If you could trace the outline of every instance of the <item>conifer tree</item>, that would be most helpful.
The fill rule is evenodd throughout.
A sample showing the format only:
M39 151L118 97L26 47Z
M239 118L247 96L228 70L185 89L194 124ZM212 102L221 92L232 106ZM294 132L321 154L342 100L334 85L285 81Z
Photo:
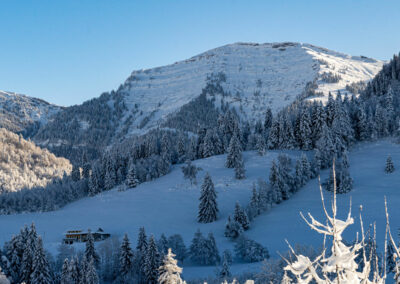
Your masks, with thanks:
M386 161L385 172L388 173L393 173L395 169L394 166L391 156L388 156L387 160Z
M271 127L269 132L268 141L268 148L270 149L274 149L278 147L279 145L279 139L280 135L279 121L278 119L274 119Z
M35 250L33 259L32 264L32 273L30 277L30 283L34 283L49 284L53 283L53 282L48 261L44 251L41 237L38 237L35 246Z
M182 272L182 268L180 268L177 264L177 260L175 260L175 254L172 253L171 249L168 249L168 253L164 256L162 267L161 265L159 269L159 274L158 283L161 284L184 284L185 282L181 279L180 275Z
M304 107L301 114L299 129L300 143L302 149L305 150L310 150L312 146L312 142L311 137L312 137L311 124L311 120L310 115L308 109Z
M154 237L155 236L151 236L149 239L147 251L145 259L144 268L144 273L146 281L146 283L151 284L156 284L158 279L158 269L160 265L160 257Z
M241 159L242 161L242 151L239 139L238 134L239 133L235 132L232 137L229 144L227 157L225 165L228 168L233 168L238 164Z
M157 247L158 245L158 250L162 258L167 254L168 250L168 241L164 233L162 233L159 240L158 239Z
M85 273L84 280L85 281L84 284L98 284L99 282L99 278L96 269L93 257L88 260L85 256L84 261L86 262L85 269L83 272Z
M36 229L34 223L32 223L28 234L26 240L26 245L25 245L22 259L21 268L21 280L27 283L30 283L31 277L32 272L33 274L33 261L36 248L36 245L38 237L36 231Z
M131 188L135 188L139 183L136 172L136 167L133 161L132 160L129 167L128 174L126 180L126 185Z
M213 156L215 153L214 143L213 138L213 131L210 129L208 129L204 138L202 150L202 156L205 158Z
M249 210L251 213L249 217L252 219L257 216L261 213L261 204L260 196L259 192L258 192L255 184L253 184L252 194L250 202L250 210Z
M219 253L214 236L211 232L208 235L208 237L205 243L206 255L207 255L206 258L207 264L211 265L209 264L215 265L219 263L220 261L220 257Z
M139 280L142 281L144 280L144 274L145 260L147 252L148 247L147 238L144 227L141 227L139 230L138 239L136 248L137 252L138 272L139 276Z
M70 268L68 259L67 257L64 261L62 268L61 275L60 283L63 284L70 284L72 282L70 278Z
M203 223L208 223L213 222L217 219L218 209L216 199L217 195L211 178L208 172L205 177L201 188L201 192L198 217L198 222Z
M88 161L86 152L84 152L82 158L82 178L88 179L90 177L91 171L91 165Z
M91 260L93 260L93 264L97 267L99 266L100 262L100 258L95 249L94 240L93 236L90 230L89 230L87 235L87 239L84 253L87 263L90 263Z
M205 246L206 240L200 230L198 229L195 233L190 246L189 248L189 252L190 258L194 263L203 264L205 259L205 251L206 253Z
M246 212L243 210L238 202L236 202L235 208L234 215L233 219L240 224L245 231L249 229L250 225Z
M265 115L264 124L264 131L266 132L271 128L273 120L273 116L272 111L270 107L268 107Z
M172 249L175 253L176 254L176 258L180 261L183 262L184 260L187 256L187 249L183 240L182 236L178 234L177 234L170 236L168 239L168 247Z
M226 280L226 279L231 277L230 266L229 262L225 254L223 255L222 266L218 274L219 279Z
M230 217L232 216L228 216L228 219L225 227L224 236L231 239L235 239L240 236L243 232L243 228L241 224L240 224L235 220Z
M266 146L265 139L261 134L257 134L256 137L256 145L257 153L261 156L265 155L266 151Z
M236 164L234 169L235 173L235 178L240 180L245 178L245 171L243 158L242 158L238 160L237 164Z
M130 244L129 239L127 234L125 234L121 245L120 252L119 263L120 269L119 269L121 280L125 283L129 283L131 276L132 278L133 266L133 253Z

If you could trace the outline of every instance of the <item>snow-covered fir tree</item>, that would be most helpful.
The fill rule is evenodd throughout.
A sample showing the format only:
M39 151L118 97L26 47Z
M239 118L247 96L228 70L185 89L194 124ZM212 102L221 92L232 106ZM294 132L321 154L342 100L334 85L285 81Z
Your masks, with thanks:
M67 257L64 261L62 268L60 282L62 284L68 284L72 282L70 278L69 261Z
M225 226L224 236L231 239L235 239L239 237L243 232L243 228L241 224L229 216L227 222Z
M33 261L35 253L37 240L38 238L36 231L36 229L34 223L32 223L28 234L26 238L26 244L25 244L22 258L21 269L20 277L23 282L30 283L31 277L32 272L33 274Z
M238 222L245 231L249 229L250 227L250 223L247 215L245 211L240 205L238 202L236 202L235 207L234 213L233 217L234 221Z
M205 177L201 188L201 192L198 215L198 221L201 223L208 223L213 222L217 220L218 210L216 199L217 195L210 175L207 173Z
M310 114L307 108L303 108L303 109L301 113L299 127L300 145L301 149L306 150L310 150L312 146L312 140L311 119Z
M210 232L205 242L205 247L207 260L207 264L211 264L215 265L219 263L220 263L220 257L219 253L214 236L212 233L213 232Z
M96 252L93 235L92 234L90 230L89 229L87 236L87 240L85 244L85 250L84 255L87 262L88 263L92 260L94 265L97 267L99 266L100 262L100 258L97 252Z
M158 250L161 256L164 257L164 255L166 255L168 251L169 245L168 246L168 241L164 233L162 233L157 243Z
M32 273L30 277L30 283L52 284L53 282L49 265L46 255L43 248L43 245L41 237L38 237L35 246L35 250L32 263Z
M144 282L145 280L145 264L148 246L147 238L144 227L141 227L139 230L136 249L137 253L137 257L138 269L139 282Z
M87 260L85 256L84 258L85 266L84 264L85 269L81 272L84 273L83 280L84 278L84 284L99 284L99 278L96 269L95 263L93 258L88 259Z
M385 172L388 173L393 173L395 169L391 156L388 156L388 158L386 160Z
M236 165L243 159L242 154L242 149L240 143L238 131L235 131L230 141L228 151L227 157L225 165L228 168L235 168Z
M119 269L121 281L124 283L129 283L130 279L132 278L133 270L133 260L133 253L131 248L129 239L127 234L125 234L121 244L119 261L119 265L120 269Z
M185 282L181 279L180 275L182 272L182 268L181 268L177 265L177 261L175 258L175 254L173 254L171 249L168 249L168 253L164 256L163 263L160 267L159 270L159 274L158 283L161 284L184 284Z
M139 184L139 180L137 179L136 166L132 160L130 163L128 172L126 180L126 185L130 188L134 188Z
M245 178L245 170L243 158L240 158L234 168L235 174L235 178L240 180Z
M160 255L158 251L156 242L154 236L150 236L148 243L147 252L145 257L144 268L144 274L146 282L146 283L151 284L156 284L158 279L158 269L160 266Z
M261 134L257 134L256 137L256 145L257 153L261 156L265 155L267 148L265 139Z
M225 280L231 277L232 276L230 270L230 265L229 260L228 260L226 255L224 253L222 260L221 268L219 270L217 275L219 279Z

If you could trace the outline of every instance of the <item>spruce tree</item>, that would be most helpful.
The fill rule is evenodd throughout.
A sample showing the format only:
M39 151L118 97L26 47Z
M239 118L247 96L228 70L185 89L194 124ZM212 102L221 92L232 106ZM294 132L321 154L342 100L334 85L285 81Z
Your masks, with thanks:
M164 256L162 267L161 265L159 269L159 274L158 283L161 284L184 284L185 282L181 279L180 275L182 272L182 268L180 268L177 264L177 260L175 260L175 254L172 253L171 249L168 249L168 253Z
M28 234L26 238L26 242L23 253L21 267L21 271L20 275L23 282L30 283L31 275L33 271L33 263L34 255L36 248L36 244L38 237L36 231L36 229L34 223L32 223Z
M129 283L131 279L133 270L133 253L130 244L129 239L127 234L125 234L122 242L120 250L119 265L120 266L119 270L121 279L123 283Z
M144 274L146 282L146 283L151 284L156 284L158 279L158 269L160 265L160 257L154 237L155 236L151 236L149 239L147 251L145 258L144 269Z
M207 257L207 259L206 260L208 265L215 265L219 263L220 261L220 257L219 253L214 236L211 232L208 234L208 238L206 239L205 246Z
M35 246L35 250L33 259L32 264L32 273L30 277L30 283L34 283L49 284L53 283L53 279L51 278L51 274L49 264L46 255L44 251L41 237L38 237Z
M218 275L219 279L224 280L231 277L230 266L229 262L225 254L223 255L222 266L220 270L219 269Z
M61 275L60 283L63 284L70 284L72 282L70 278L70 268L68 259L67 257L64 261L62 268Z
M237 164L236 164L234 169L235 173L235 178L240 180L245 178L245 171L243 158L242 158L238 160Z
M250 219L252 219L257 216L261 213L261 203L260 196L259 192L258 192L255 184L253 184L252 194L249 206L250 206Z
M242 151L239 139L238 134L239 133L235 132L232 137L229 144L228 152L226 161L225 166L228 168L233 168L238 164L241 159L242 161Z
M243 228L241 224L235 220L230 217L232 216L228 216L228 219L225 227L224 236L231 239L235 239L239 237L243 232Z
M249 229L250 225L246 212L243 210L238 202L236 202L233 219L240 224L245 231Z
M133 161L131 161L130 164L127 177L126 180L126 185L130 188L135 188L139 183L136 172L136 167Z
M140 281L143 281L145 277L144 275L145 261L148 247L147 238L144 227L141 227L139 230L138 239L136 248L137 252L138 272Z
M89 230L87 235L87 239L84 253L87 263L90 263L91 260L93 260L93 264L97 267L99 266L100 262L100 258L95 249L94 239L92 234L90 230Z
M391 156L388 156L387 160L386 161L385 172L388 173L393 173L395 169L394 166Z
M218 209L216 199L217 195L211 178L208 172L205 177L201 188L201 192L198 217L198 222L203 223L208 223L213 222L217 220Z
M160 237L160 238L157 243L158 249L159 252L162 257L162 258L167 254L168 250L168 241L163 232Z
M256 137L256 145L257 153L261 156L265 155L266 151L266 144L265 139L261 134L257 134Z
M83 271L85 274L84 278L85 282L83 283L88 284L98 284L99 282L99 278L96 269L93 257L88 260L89 259L84 258L85 263L86 261L85 269L86 267L85 271Z
M312 142L311 138L312 138L311 124L311 120L310 115L308 109L304 107L301 114L299 129L300 143L302 149L305 150L310 150L312 147Z

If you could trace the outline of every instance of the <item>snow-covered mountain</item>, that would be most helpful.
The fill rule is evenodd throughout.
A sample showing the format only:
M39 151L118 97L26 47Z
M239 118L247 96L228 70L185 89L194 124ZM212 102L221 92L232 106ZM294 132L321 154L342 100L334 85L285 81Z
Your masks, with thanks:
M331 92L335 93L339 90L345 92L346 85L353 83L372 79L383 66L384 62L364 57L350 56L308 44L294 43L276 43L258 44L236 43L211 50L186 60L168 66L138 71L134 71L119 91L124 94L124 100L128 109L123 119L126 120L135 110L139 110L130 124L130 130L134 133L141 128L147 129L156 126L169 115L198 96L206 86L207 82L222 86L223 93L214 92L237 109L242 116L251 119L259 118L263 116L267 107L278 110L292 102L305 91L307 83L315 83L315 92L321 92L324 98Z
M102 148L130 136L143 133L157 127L180 128L175 121L185 121L186 126L190 124L197 125L205 124L210 105L195 101L202 94L212 101L212 105L218 109L223 104L234 108L243 119L252 122L263 117L268 106L275 112L288 105L297 99L316 99L325 100L329 92L349 93L356 88L346 88L347 85L370 80L383 67L383 62L365 57L350 56L308 44L294 43L272 43L260 44L236 43L214 49L188 59L167 66L144 70L134 71L118 90L106 93L81 105L67 108L55 115L52 121L40 129L34 139L39 145L47 147L59 154L71 158L72 152L80 147L87 147L86 151L96 153ZM194 112L200 113L194 119ZM187 108L182 116L183 107Z
M58 112L61 108L57 106L40 99L10 92L0 91L0 128L2 127L14 132L18 132L23 131L30 127L36 123L41 124L47 123L49 117Z

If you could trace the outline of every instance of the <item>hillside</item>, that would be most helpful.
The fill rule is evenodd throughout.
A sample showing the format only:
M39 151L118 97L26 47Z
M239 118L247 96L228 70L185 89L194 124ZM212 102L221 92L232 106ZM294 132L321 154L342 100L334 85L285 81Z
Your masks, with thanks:
M46 124L50 117L60 111L61 107L49 103L40 99L26 96L24 95L8 92L0 91L0 128L5 128L14 132L25 132L34 131L43 124Z
M224 168L225 155L217 156L194 162L204 170L198 176L199 185L207 171L211 174L218 194L219 218L215 223L199 224L196 220L200 185L190 186L189 181L184 180L179 166L175 167L171 173L154 181L141 184L136 188L121 192L116 189L90 198L85 198L54 212L0 216L0 242L6 241L25 224L35 221L39 233L44 237L44 244L54 253L66 230L71 229L84 229L101 227L108 232L121 238L125 232L129 234L131 241L135 244L139 226L145 226L148 234L153 234L158 238L164 232L167 236L177 233L181 234L188 247L195 232L198 228L205 234L213 232L220 252L227 248L232 249L234 244L223 236L224 228L228 215L232 214L236 200L243 205L250 200L252 184L259 178L267 179L272 159L277 157L278 152L272 151L262 158L253 152L246 152L244 156L247 173L247 179L240 181L234 180L233 170ZM349 194L339 195L339 217L347 215L350 196L352 199L353 211L356 221L344 235L350 243L356 236L355 232L359 230L359 206L363 205L363 216L365 228L376 220L377 224L377 238L379 251L383 248L385 219L383 197L387 196L391 220L391 227L394 232L400 226L399 195L395 186L400 182L400 171L396 170L393 174L384 174L385 157L390 153L397 168L400 160L400 146L385 140L376 142L362 143L354 147L350 153L350 170L355 186ZM245 235L266 246L274 258L279 257L277 252L285 252L287 248L285 237L293 245L297 243L319 247L322 243L323 237L310 230L301 218L299 212L310 213L319 220L324 220L317 181L315 178L290 199L274 207L254 220ZM214 274L215 266L195 266L185 262L183 266L185 277L192 278ZM231 272L258 270L260 264L242 264L235 261ZM287 153L294 159L300 152L293 151ZM326 170L322 174L322 181L327 176ZM326 199L330 200L330 194L325 191Z
M381 69L383 62L365 57L350 56L308 44L292 43L257 44L237 43L214 49L188 59L166 66L144 70L134 71L118 90L106 93L81 105L70 107L58 113L51 122L41 128L33 138L36 143L50 149L56 153L70 158L83 148L94 157L106 146L136 134L141 134L153 128L162 127L172 128L197 132L199 126L208 125L207 114L218 111L221 107L235 108L241 118L252 123L264 117L265 111L269 106L274 113L298 99L314 99L325 100L329 92L338 92L349 93L351 89L346 90L346 85L369 80ZM195 102L202 93L212 104ZM187 121L184 127L178 121Z
M22 188L30 188L36 186L44 186L56 178L62 178L65 173L70 174L72 167L69 161L64 158L59 158L45 149L41 149L32 142L28 141L17 135L3 128L0 128L0 187L8 191L16 191Z

